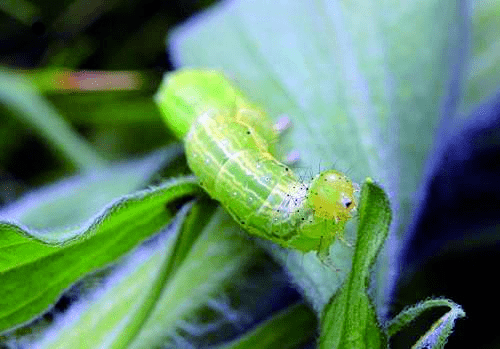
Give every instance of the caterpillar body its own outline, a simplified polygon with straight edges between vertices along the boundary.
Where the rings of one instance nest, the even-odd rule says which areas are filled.
[[[284,247],[292,248],[305,252],[313,250],[322,255],[328,255],[329,248],[336,238],[342,238],[345,224],[351,217],[356,206],[355,187],[349,178],[335,170],[324,171],[307,182],[298,178],[290,168],[276,160],[274,147],[278,137],[278,132],[263,111],[248,101],[222,74],[215,71],[195,70],[182,70],[167,75],[155,98],[168,126],[179,138],[184,139],[188,164],[208,194],[220,202],[241,226],[250,233],[277,243]]]

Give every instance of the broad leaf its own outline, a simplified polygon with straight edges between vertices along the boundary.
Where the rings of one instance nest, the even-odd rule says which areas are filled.
[[[459,53],[462,42],[458,34],[464,22],[459,2],[434,0],[420,1],[353,1],[349,2],[265,1],[227,1],[179,28],[168,39],[174,60],[179,67],[206,67],[224,70],[255,101],[264,106],[274,119],[284,112],[292,119],[293,128],[282,140],[284,148],[300,151],[301,166],[314,173],[318,167],[335,167],[348,172],[358,184],[368,176],[372,177],[388,191],[395,214],[389,239],[378,264],[374,296],[378,313],[384,315],[397,274],[401,239],[415,209],[414,195],[423,176],[427,156],[433,145],[443,103],[455,105],[457,96],[449,87],[450,76],[453,72],[449,57]],[[341,283],[325,285],[323,267],[314,259],[291,253],[287,258],[291,270],[319,312]]]
[[[31,319],[54,303],[62,292],[74,282],[87,273],[108,264],[128,251],[144,239],[157,232],[171,220],[173,212],[166,208],[166,204],[184,196],[201,193],[194,177],[176,180],[171,180],[156,187],[120,197],[96,211],[84,221],[77,220],[78,225],[66,225],[63,229],[42,231],[29,228],[23,224],[7,221],[0,222],[0,285],[0,331],[16,326]],[[74,192],[68,191],[68,198],[55,184],[56,191],[47,190],[44,194],[45,202],[38,202],[39,207],[31,207],[27,203],[11,210],[12,214],[16,213],[24,219],[30,219],[29,215],[23,217],[23,208],[38,218],[46,208],[46,214],[58,215],[50,207],[49,202],[60,203],[66,201],[75,209],[88,213],[92,211],[91,205],[81,205],[92,197],[78,198],[78,193],[85,189],[80,186],[88,184],[87,180],[79,178],[79,188]],[[135,181],[130,180],[135,177],[122,170],[121,177],[123,181],[121,190],[116,187],[115,195],[127,187],[129,191],[131,182],[143,182],[145,172],[136,176]],[[57,217],[45,220],[44,225],[60,221],[69,224],[67,216],[58,221]],[[103,191],[103,195],[109,199],[110,191]],[[129,169],[139,173],[135,165]],[[119,174],[115,172],[114,180],[120,178]],[[110,185],[105,180],[104,185]],[[93,188],[98,190],[98,184]],[[75,215],[76,219],[83,218]]]
[[[73,306],[72,310],[58,320],[56,326],[45,334],[45,338],[41,343],[43,348],[150,348],[164,345],[172,342],[182,320],[188,320],[192,314],[224,289],[224,285],[231,281],[256,252],[226,214],[219,212],[209,221],[205,204],[205,210],[201,211],[196,207],[187,220],[184,220],[188,207],[184,207],[177,220],[177,226],[174,232],[173,227],[148,241],[134,251],[112,274],[102,289],[98,290],[91,299],[85,299]]]

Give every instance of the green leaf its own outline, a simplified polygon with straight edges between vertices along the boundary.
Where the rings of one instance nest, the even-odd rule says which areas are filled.
[[[144,187],[155,173],[182,153],[180,146],[173,146],[157,150],[139,159],[132,159],[92,170],[59,181],[34,190],[26,194],[0,211],[0,220],[14,221],[35,230],[44,230],[40,238],[47,242],[57,243],[70,238],[67,234],[71,231],[78,233],[76,227],[86,222],[91,217],[99,213],[103,207],[114,199]]]
[[[500,81],[500,3],[496,1],[482,1],[476,2],[471,10],[471,16],[470,31],[472,36],[471,45],[471,57],[465,73],[464,97],[461,106],[461,116],[465,117],[469,116],[472,109],[486,97],[498,90],[498,81]]]
[[[169,329],[174,328],[179,321],[188,317],[223,290],[227,285],[232,284],[244,267],[259,252],[240,231],[237,225],[222,209],[218,209],[215,214],[201,234],[191,246],[190,250],[167,285],[166,290],[160,296],[154,310],[148,318],[140,332],[128,348],[151,348],[163,345],[166,339],[157,333],[167,333]],[[169,332],[170,336],[175,337],[175,333]]]
[[[194,178],[173,179],[156,187],[119,198],[107,206],[99,213],[80,226],[70,229],[64,234],[47,235],[42,232],[30,230],[20,225],[8,222],[0,222],[0,247],[1,253],[0,270],[0,331],[22,324],[48,308],[68,286],[87,273],[108,264],[127,252],[141,241],[155,233],[171,221],[172,213],[165,208],[166,204],[179,198],[200,193],[200,189]]]
[[[392,336],[411,323],[414,319],[427,310],[439,307],[449,307],[450,311],[445,314],[435,322],[428,332],[424,335],[414,344],[412,348],[419,349],[424,349],[428,348],[435,349],[441,349],[445,346],[447,339],[451,334],[455,322],[458,318],[465,317],[465,313],[459,305],[447,299],[430,299],[425,301],[404,310],[387,324],[387,332],[389,336]]]
[[[315,315],[305,303],[298,303],[287,308],[275,314],[269,319],[260,324],[243,336],[224,346],[219,349],[250,349],[254,348],[269,349],[273,348],[284,349],[292,349],[297,348],[313,339],[316,332],[316,322],[317,320]]]
[[[42,348],[152,348],[172,344],[181,320],[189,321],[191,315],[216,295],[236,276],[257,252],[241,233],[229,216],[220,210],[210,220],[207,225],[202,225],[208,221],[207,206],[195,205],[195,210],[185,222],[177,226],[178,233],[163,233],[137,249],[113,275],[103,289],[98,291],[94,299],[84,300],[73,309],[73,314],[59,319],[55,328],[45,334]],[[185,207],[179,218],[179,223],[187,211]],[[213,205],[208,211],[213,211]]]
[[[178,215],[175,224],[142,244],[124,258],[107,278],[102,288],[94,290],[94,294],[73,305],[69,311],[58,318],[52,326],[37,343],[40,348],[124,348],[135,336],[150,313],[157,301],[158,297],[168,280],[174,255],[172,251],[176,240],[179,240],[181,224],[192,205],[186,205]]]
[[[387,236],[391,219],[391,211],[388,199],[383,190],[368,178],[364,184],[361,193],[358,231],[351,273],[349,274],[345,283],[331,303],[326,306],[321,326],[320,348],[367,348],[372,349],[385,347],[386,340],[385,335],[378,324],[375,310],[368,296],[368,290],[369,272]]]
[[[293,280],[299,287],[318,315],[322,312],[324,307],[342,284],[351,269],[351,262],[354,251],[352,247],[344,242],[335,243],[330,249],[329,261],[330,259],[332,264],[327,264],[319,261],[316,252],[310,252],[305,254],[299,251],[291,251],[269,243],[266,241],[257,241],[286,267]],[[354,235],[353,222],[348,222],[345,241],[354,241]]]
[[[413,197],[423,175],[425,160],[432,146],[441,111],[440,107],[448,97],[451,70],[448,55],[462,42],[457,33],[463,24],[460,2],[433,0],[415,2],[395,1],[378,2],[361,0],[348,2],[266,1],[259,0],[224,2],[174,31],[169,39],[173,60],[178,66],[222,69],[255,102],[263,106],[275,120],[284,112],[292,119],[293,127],[282,139],[282,148],[299,150],[305,174],[321,167],[335,167],[342,171],[349,169],[348,174],[357,182],[369,176],[380,182],[389,194],[395,213],[390,237],[376,268],[377,273],[374,293],[378,313],[385,314],[397,271],[401,240],[415,208]],[[339,286],[325,283],[323,266],[312,258],[304,257],[291,252],[284,260],[303,269],[290,271],[302,280],[295,280],[303,287],[309,283],[307,295],[319,312]],[[343,261],[334,259],[335,264],[344,265]]]

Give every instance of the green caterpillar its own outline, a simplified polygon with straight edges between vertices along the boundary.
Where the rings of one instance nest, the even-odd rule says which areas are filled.
[[[242,227],[250,233],[277,243],[284,247],[292,248],[305,252],[314,250],[321,255],[328,255],[329,248],[336,238],[343,238],[344,225],[351,217],[356,205],[355,186],[343,173],[333,170],[325,171],[317,175],[309,182],[301,181],[290,168],[276,160],[274,147],[278,139],[278,132],[264,112],[253,104],[219,72],[200,70],[183,70],[167,74],[155,98],[168,126],[179,138],[184,140],[188,164],[199,179],[200,183],[210,196],[219,201]]]

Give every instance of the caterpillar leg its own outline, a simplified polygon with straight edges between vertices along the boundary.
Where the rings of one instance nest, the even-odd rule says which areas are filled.
[[[344,238],[344,237],[339,235],[339,236],[336,237],[347,246],[351,248],[353,247],[353,245],[345,239]]]
[[[326,267],[333,271],[338,273],[342,271],[343,270],[337,267],[332,259],[329,254],[325,255],[321,254],[318,252],[317,255],[321,263]]]
[[[292,125],[290,118],[285,114],[284,114],[279,117],[278,121],[274,124],[274,128],[276,132],[280,135],[286,130],[291,127],[291,123]]]
[[[300,160],[300,154],[298,150],[293,150],[287,154],[286,155],[284,159],[282,159],[282,162],[288,165],[293,165],[299,162]]]
[[[284,114],[279,117],[278,121],[274,124],[274,129],[277,133],[279,135],[283,134],[286,130],[290,128],[292,124],[291,119],[285,114]],[[285,157],[281,159],[281,163],[282,162],[288,165],[292,165],[298,163],[300,159],[300,155],[298,151],[296,150],[292,150],[292,151],[288,153]]]
[[[332,239],[328,239],[323,237],[321,237],[319,246],[317,251],[316,251],[318,259],[319,259],[322,264],[336,272],[341,272],[341,268],[340,270],[335,264],[333,260],[330,255],[330,248],[332,241],[333,243]]]

